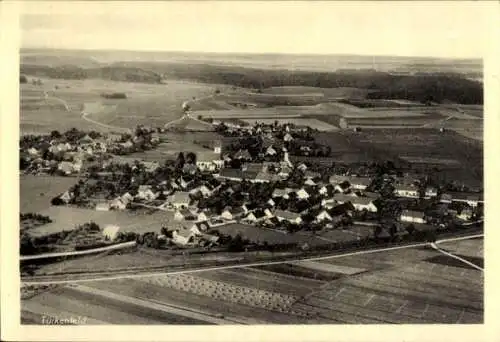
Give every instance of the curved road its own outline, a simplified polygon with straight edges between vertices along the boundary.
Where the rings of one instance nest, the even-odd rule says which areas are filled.
[[[238,268],[262,266],[289,263],[296,261],[303,261],[307,260],[311,261],[320,260],[333,259],[357,255],[370,254],[387,251],[419,247],[430,246],[434,248],[440,243],[464,240],[474,238],[484,237],[484,234],[473,235],[444,239],[433,242],[426,242],[407,245],[361,251],[349,252],[341,254],[324,256],[275,261],[267,261],[248,263],[240,263],[232,265],[209,267],[171,271],[127,274],[122,274],[111,276],[101,276],[79,279],[69,279],[59,280],[55,279],[39,280],[20,279],[23,285],[37,285],[60,284],[69,284],[87,282],[108,280],[127,279],[158,276],[172,274],[182,274]],[[476,264],[474,268],[479,268]]]

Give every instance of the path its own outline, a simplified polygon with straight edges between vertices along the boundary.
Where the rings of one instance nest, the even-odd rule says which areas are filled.
[[[447,256],[451,257],[464,263],[482,272],[484,272],[484,269],[471,262],[470,262],[467,260],[444,250],[440,248],[437,244],[438,242],[434,243],[431,243],[431,247],[438,251],[439,252]]]
[[[289,260],[271,261],[256,262],[250,263],[242,263],[231,265],[211,267],[173,271],[157,272],[134,274],[123,274],[114,276],[89,278],[83,279],[61,280],[50,280],[28,281],[20,280],[25,285],[60,284],[66,284],[87,282],[109,280],[128,279],[159,276],[173,274],[183,274],[239,268],[263,266],[281,264],[299,261],[309,260],[311,261],[333,259],[351,256],[377,253],[381,252],[412,248],[418,247],[433,246],[433,244],[464,240],[474,238],[483,237],[485,234],[478,234],[467,236],[440,240],[435,243],[424,242],[408,245],[383,248],[362,251],[350,252],[341,254],[325,256],[293,259]],[[475,265],[476,269],[479,266]]]

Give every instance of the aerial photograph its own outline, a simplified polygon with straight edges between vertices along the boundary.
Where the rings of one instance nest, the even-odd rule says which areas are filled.
[[[42,7],[28,2],[20,19],[21,34],[19,90],[20,268],[20,313],[22,325],[243,325],[266,324],[484,324],[483,178],[483,68],[481,22],[476,27],[460,24],[470,16],[479,16],[480,5],[465,6],[453,16],[443,15],[447,7],[374,5],[371,17],[362,8],[334,3],[268,2],[160,2],[148,3],[91,2]]]

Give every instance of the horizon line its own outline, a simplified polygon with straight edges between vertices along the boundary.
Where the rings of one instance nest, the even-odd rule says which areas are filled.
[[[79,48],[57,47],[36,47],[20,46],[19,51],[28,49],[39,50],[51,50],[55,51],[59,50],[68,51],[87,51],[134,52],[141,53],[139,52],[152,53],[178,53],[197,54],[224,55],[261,55],[296,56],[340,56],[371,57],[382,57],[405,58],[426,59],[449,60],[476,61],[483,61],[484,57],[443,57],[435,56],[401,55],[377,54],[373,55],[353,53],[298,53],[276,52],[264,52],[260,53],[256,52],[228,52],[200,51],[178,50],[148,50],[144,49],[136,50],[107,48],[109,49],[97,48]]]

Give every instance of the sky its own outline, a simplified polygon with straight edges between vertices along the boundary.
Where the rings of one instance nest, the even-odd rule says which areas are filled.
[[[31,1],[20,4],[21,18],[21,46],[35,48],[107,49],[132,50],[212,52],[229,53],[355,54],[366,55],[425,56],[447,58],[482,58],[488,45],[488,26],[490,22],[491,2],[405,2],[303,1],[265,1],[218,1],[118,2],[47,2]]]

